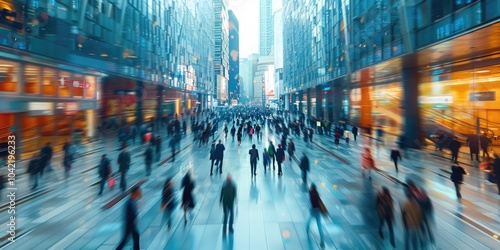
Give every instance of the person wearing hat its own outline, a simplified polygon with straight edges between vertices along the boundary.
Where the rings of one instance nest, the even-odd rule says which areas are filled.
[[[278,164],[278,174],[280,177],[283,173],[282,172],[282,164],[285,159],[285,153],[284,149],[283,149],[281,144],[278,144],[278,149],[276,151],[276,160]]]
[[[137,227],[137,220],[138,214],[137,205],[137,201],[141,196],[141,191],[138,186],[134,186],[131,191],[130,198],[125,205],[124,222],[125,229],[123,238],[119,245],[118,244],[117,250],[122,250],[131,234],[134,242],[133,250],[140,250],[140,236]]]

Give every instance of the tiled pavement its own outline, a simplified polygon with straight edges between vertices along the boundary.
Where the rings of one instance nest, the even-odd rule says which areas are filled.
[[[258,164],[257,178],[251,178],[248,153],[252,143],[245,137],[240,147],[229,138],[225,142],[224,175],[209,176],[209,146],[190,145],[192,140],[189,136],[182,143],[183,150],[174,162],[169,161],[155,168],[152,175],[143,186],[143,196],[139,202],[141,243],[141,249],[319,249],[319,236],[314,224],[309,238],[305,230],[309,204],[306,188],[301,181],[298,165],[286,159],[282,177],[278,177],[274,172],[263,173],[262,160]],[[493,236],[500,234],[500,201],[495,187],[485,182],[481,173],[472,168],[465,167],[471,173],[463,187],[464,200],[460,204],[454,196],[453,186],[443,169],[448,170],[450,163],[425,151],[412,154],[411,160],[404,159],[399,174],[394,171],[385,148],[372,146],[377,160],[377,166],[383,170],[382,174],[373,173],[373,180],[363,179],[360,174],[359,155],[363,146],[368,145],[368,140],[360,139],[348,147],[344,144],[338,149],[334,148],[331,138],[315,136],[314,143],[310,148],[304,145],[301,138],[294,139],[297,149],[297,156],[306,151],[313,166],[308,180],[318,185],[320,194],[332,217],[323,221],[326,237],[326,249],[391,249],[389,243],[377,235],[377,217],[374,207],[375,191],[382,186],[390,187],[397,205],[403,200],[403,190],[401,185],[390,177],[403,181],[408,177],[415,179],[428,190],[436,208],[435,224],[436,244],[437,249],[496,249],[500,242]],[[106,190],[102,197],[97,197],[97,186],[91,186],[97,179],[96,170],[84,171],[98,164],[100,153],[81,158],[69,181],[51,179],[45,185],[46,193],[25,202],[17,207],[18,241],[9,245],[5,238],[0,245],[7,249],[114,249],[121,240],[123,201],[104,211],[101,206],[119,194],[119,190]],[[181,179],[188,169],[193,172],[197,187],[195,191],[196,207],[189,216],[186,226],[182,221],[182,211],[178,208],[174,214],[174,226],[169,232],[161,223],[160,203],[161,187],[167,176],[173,176],[177,189]],[[222,210],[218,202],[221,185],[227,173],[232,175],[238,186],[238,202],[235,223],[235,233],[226,239],[222,239]],[[128,182],[129,186],[145,177],[141,156],[143,149],[133,149],[134,156]],[[399,250],[403,248],[403,236],[399,210],[396,205],[396,245]],[[266,133],[265,141],[256,143],[260,153],[270,138],[278,145],[276,135]],[[115,163],[118,151],[106,145],[106,150]],[[26,180],[19,180],[20,192],[27,187]],[[7,221],[7,212],[0,213],[0,221]],[[169,149],[164,147],[162,160],[168,156]],[[6,232],[6,225],[2,222],[1,231]],[[56,170],[55,174],[62,176],[62,172]],[[131,249],[132,241],[126,246]]]

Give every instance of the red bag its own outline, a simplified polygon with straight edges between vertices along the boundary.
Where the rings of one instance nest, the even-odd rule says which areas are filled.
[[[114,177],[110,177],[108,181],[108,187],[111,189],[113,189],[116,183],[116,181]]]

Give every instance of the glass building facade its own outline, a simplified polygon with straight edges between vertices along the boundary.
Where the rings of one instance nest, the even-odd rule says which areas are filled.
[[[439,130],[465,138],[476,130],[476,119],[480,120],[480,128],[489,134],[500,133],[500,122],[497,117],[496,84],[500,72],[496,58],[500,23],[500,0],[422,0],[410,1],[388,0],[333,0],[311,1],[284,0],[283,38],[284,42],[284,75],[285,99],[289,104],[289,109],[316,118],[339,122],[348,122],[364,128],[382,127],[396,135],[404,135],[411,140],[417,139],[422,140]]]
[[[213,87],[214,71],[214,16],[212,0],[189,1],[185,0],[69,0],[0,0],[0,7],[4,10],[0,18],[0,96],[8,101],[11,105],[0,105],[0,142],[6,141],[6,135],[13,131],[23,147],[18,150],[25,153],[37,150],[48,141],[57,147],[67,139],[76,135],[75,131],[83,131],[82,138],[94,136],[97,125],[107,119],[141,123],[155,117],[171,116],[206,107],[209,93]]]
[[[229,18],[229,71],[228,90],[228,94],[229,100],[233,100],[238,101],[240,98],[240,69],[239,46],[239,23],[237,18],[232,10],[228,10]]]

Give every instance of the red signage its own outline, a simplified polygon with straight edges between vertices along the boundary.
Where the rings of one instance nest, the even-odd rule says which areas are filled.
[[[72,80],[62,77],[58,79],[59,84],[62,86],[71,86],[77,88],[90,88],[91,84],[92,83],[81,80]]]

